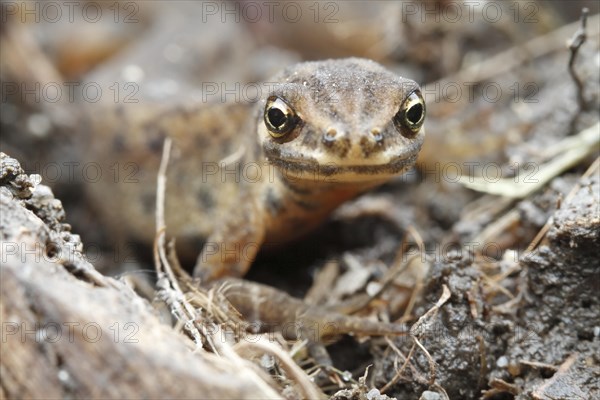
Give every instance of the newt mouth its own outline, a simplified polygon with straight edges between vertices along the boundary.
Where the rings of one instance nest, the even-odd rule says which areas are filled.
[[[317,176],[338,178],[342,181],[346,180],[345,178],[350,181],[362,178],[367,179],[373,179],[390,177],[398,175],[405,171],[414,165],[418,153],[409,153],[396,158],[391,161],[384,164],[344,165],[334,162],[320,163],[313,159],[284,159],[277,157],[269,157],[270,163],[277,167],[282,171],[284,175],[288,174],[298,179],[312,179]]]

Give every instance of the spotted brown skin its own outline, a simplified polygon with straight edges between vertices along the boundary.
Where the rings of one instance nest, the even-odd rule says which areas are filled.
[[[111,132],[114,149],[104,162],[135,162],[140,169],[138,184],[96,185],[97,194],[102,200],[101,205],[119,226],[126,226],[133,236],[150,244],[153,238],[155,178],[163,139],[167,136],[173,138],[174,148],[168,171],[166,209],[167,233],[177,238],[179,246],[193,248],[203,241],[204,246],[195,266],[194,274],[208,281],[223,276],[243,276],[260,248],[285,244],[314,229],[341,203],[386,182],[414,165],[424,139],[423,120],[426,110],[415,81],[399,77],[371,60],[351,58],[295,64],[268,81],[270,89],[257,104],[212,104],[187,105],[148,111],[147,106],[106,114],[92,121],[93,130]]]

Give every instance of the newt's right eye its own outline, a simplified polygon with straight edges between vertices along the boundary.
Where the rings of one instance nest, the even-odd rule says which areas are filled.
[[[280,138],[293,130],[297,126],[299,119],[295,112],[285,101],[280,98],[275,96],[270,96],[267,101],[264,113],[264,121],[272,137],[276,138]]]

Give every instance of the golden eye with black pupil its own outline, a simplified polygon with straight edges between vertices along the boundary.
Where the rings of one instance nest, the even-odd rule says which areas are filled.
[[[274,96],[270,96],[267,101],[264,113],[264,120],[271,136],[275,138],[280,138],[282,137],[294,129],[298,123],[299,119],[293,109],[284,101],[278,97]]]
[[[394,123],[399,132],[403,135],[410,138],[417,134],[423,125],[426,110],[425,103],[420,91],[415,90],[405,99],[396,115],[393,118]]]

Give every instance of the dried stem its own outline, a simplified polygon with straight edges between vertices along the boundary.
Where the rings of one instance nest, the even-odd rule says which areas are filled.
[[[586,28],[587,24],[587,19],[589,11],[588,8],[583,8],[580,20],[580,25],[578,29],[575,33],[569,44],[570,56],[568,66],[569,73],[573,81],[577,88],[577,96],[580,111],[587,109],[587,106],[584,95],[584,85],[581,79],[575,70],[575,61],[580,48],[585,42],[587,38]]]

